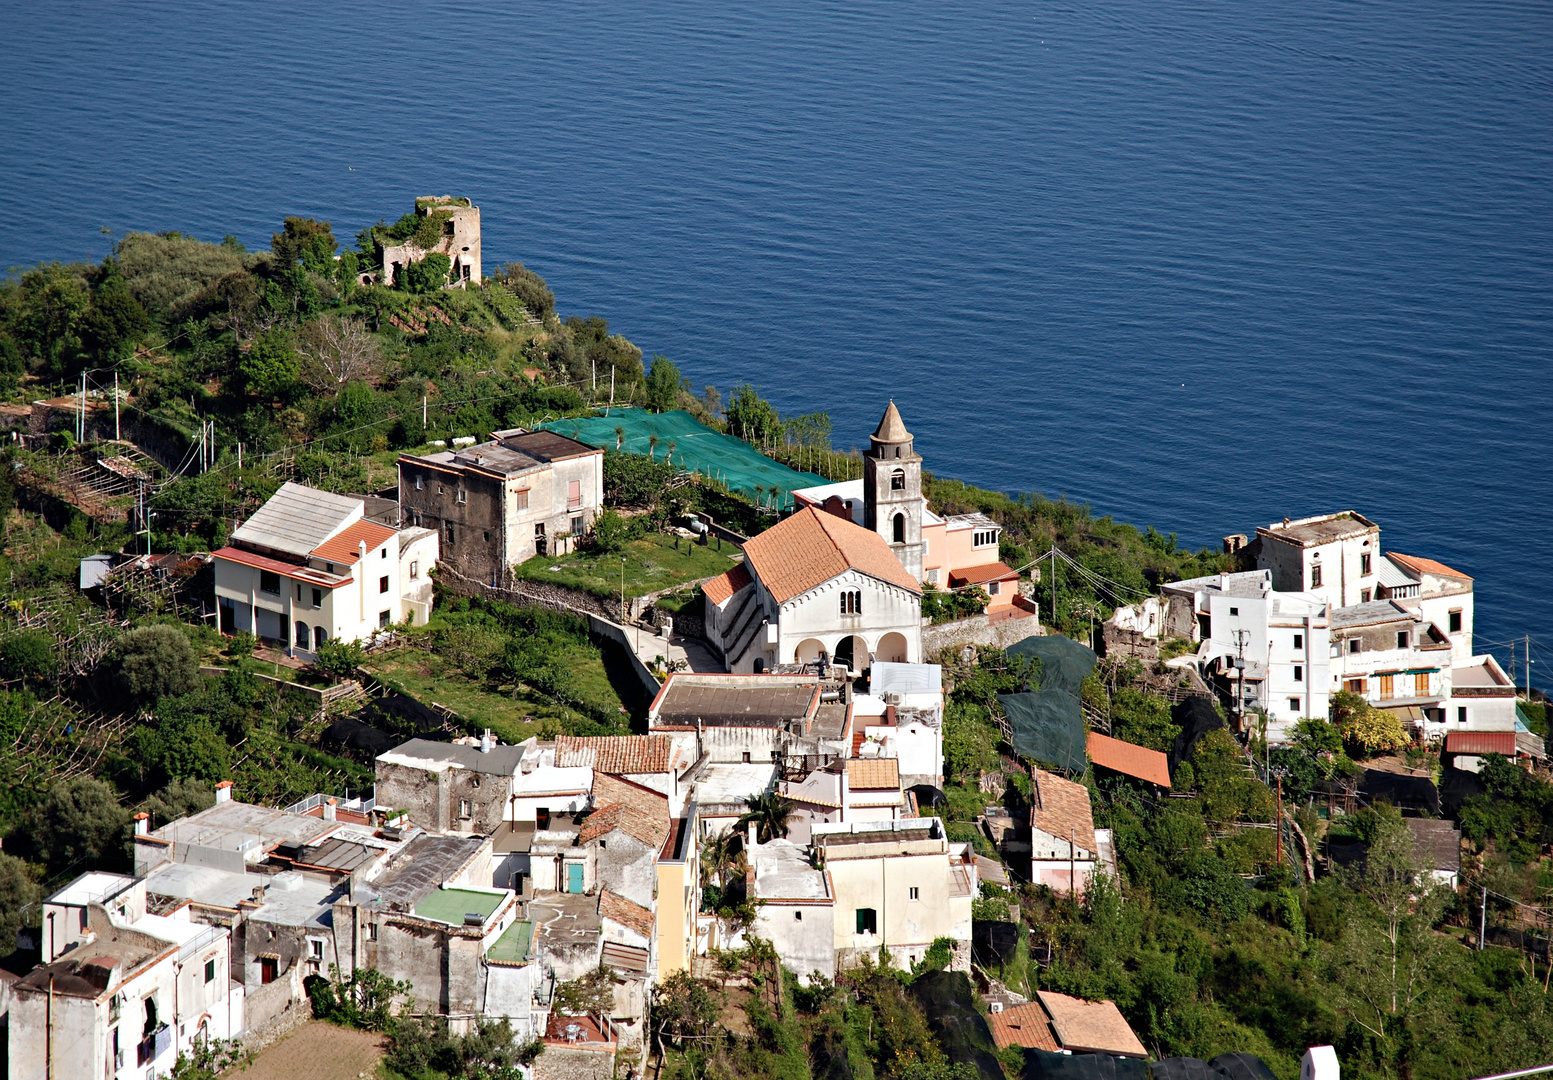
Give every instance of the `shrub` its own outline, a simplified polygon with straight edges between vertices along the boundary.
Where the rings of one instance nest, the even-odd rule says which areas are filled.
[[[52,640],[48,635],[39,631],[24,631],[10,636],[0,643],[0,674],[9,679],[42,679],[52,673],[56,662]]]
[[[192,692],[199,684],[198,660],[187,636],[175,625],[155,625],[134,629],[121,638],[116,651],[118,682],[131,699],[144,703]]]
[[[628,543],[640,536],[641,528],[639,521],[627,518],[612,510],[604,510],[596,518],[593,527],[593,546],[600,552],[611,553],[623,550]]]
[[[331,965],[331,979],[316,977],[308,981],[307,989],[316,1018],[347,1027],[380,1032],[388,1031],[394,1026],[396,1002],[409,997],[411,986],[410,981],[396,981],[374,968],[357,968],[348,979],[342,978],[337,965]]]
[[[355,674],[365,658],[365,651],[359,642],[331,639],[318,646],[315,652],[314,666],[319,670],[338,677],[349,677]]]
[[[31,829],[34,845],[42,857],[53,867],[59,869],[74,867],[79,861],[110,856],[122,858],[128,814],[120,805],[113,787],[92,777],[80,776],[54,784],[44,802],[35,811]]]
[[[413,263],[406,269],[405,278],[407,291],[417,294],[428,294],[436,292],[446,285],[451,267],[451,259],[446,255],[434,252],[417,262]]]

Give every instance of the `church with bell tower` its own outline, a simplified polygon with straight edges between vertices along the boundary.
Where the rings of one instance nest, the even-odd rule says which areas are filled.
[[[923,504],[921,476],[922,458],[913,449],[913,436],[906,428],[897,408],[891,400],[876,430],[870,437],[870,448],[864,459],[864,526],[881,535],[909,574],[921,581],[924,567]]]

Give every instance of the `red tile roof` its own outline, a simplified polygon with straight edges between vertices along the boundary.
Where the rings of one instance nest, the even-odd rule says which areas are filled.
[[[1090,732],[1087,737],[1087,753],[1094,764],[1149,782],[1168,789],[1171,785],[1167,756],[1161,752],[1139,746],[1095,732]]]
[[[1051,1029],[1049,1018],[1044,1008],[1036,1001],[1006,1009],[988,1016],[991,1032],[998,1047],[1017,1046],[1059,1052],[1061,1047]]]
[[[994,581],[1017,579],[1018,575],[1016,571],[1001,562],[990,563],[951,571],[949,576],[951,585],[957,587],[961,584],[984,584]]]
[[[1109,1000],[1093,1002],[1050,991],[1037,991],[1037,997],[1051,1018],[1052,1027],[1063,1049],[1140,1057],[1147,1057],[1147,1052],[1113,1002]]]
[[[744,588],[751,584],[752,578],[744,564],[740,563],[728,571],[706,582],[702,587],[704,595],[715,605],[721,605]]]
[[[579,843],[588,843],[618,828],[623,811],[622,804],[612,803],[594,810],[585,821],[579,834]]]
[[[592,794],[596,806],[600,808],[595,815],[615,804],[621,806],[618,828],[656,850],[661,849],[670,831],[667,796],[654,790],[610,774],[596,773]]]
[[[672,741],[665,735],[647,735],[596,737],[571,737],[562,735],[556,738],[556,766],[561,767],[590,767],[600,772],[616,775],[669,772]]]
[[[1512,758],[1516,755],[1515,732],[1456,731],[1447,733],[1445,743],[1445,753],[1478,755],[1496,753]]]
[[[221,559],[255,568],[274,572],[280,575],[326,588],[334,588],[350,583],[350,578],[344,578],[261,555],[241,549],[227,546],[212,553],[213,559]]]
[[[1387,556],[1417,573],[1427,573],[1458,578],[1470,581],[1471,577],[1444,564],[1430,559],[1405,555],[1392,551],[1388,551]]]
[[[854,757],[846,761],[848,785],[851,791],[900,790],[900,778],[897,758],[860,758]]]
[[[1036,787],[1036,804],[1031,811],[1031,826],[1061,839],[1072,838],[1075,844],[1092,854],[1097,852],[1089,793],[1087,787],[1039,769],[1035,771]]]
[[[373,521],[360,520],[335,535],[313,550],[312,555],[327,561],[348,565],[354,563],[359,556],[359,544],[365,542],[368,552],[373,552],[398,534],[394,529]],[[397,557],[397,550],[391,556]]]
[[[851,569],[919,595],[922,586],[909,574],[881,536],[854,523],[807,506],[744,544],[746,560],[774,599],[781,604]]]
[[[622,896],[604,889],[600,894],[599,911],[600,916],[618,923],[644,936],[651,936],[655,918],[652,911]]]

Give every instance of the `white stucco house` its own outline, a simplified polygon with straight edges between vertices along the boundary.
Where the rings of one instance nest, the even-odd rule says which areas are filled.
[[[1319,595],[1334,609],[1370,601],[1379,596],[1380,526],[1351,510],[1274,523],[1256,530],[1259,546],[1257,568],[1271,572],[1273,588],[1281,592],[1309,592]]]
[[[438,533],[426,528],[399,529],[365,517],[363,499],[321,491],[288,482],[232,534],[231,544],[213,553],[216,599],[222,633],[248,632],[285,646],[290,655],[310,656],[326,640],[359,641],[408,617],[421,624],[429,618],[431,603],[430,574],[438,557]]]
[[[845,518],[806,506],[745,544],[745,562],[705,584],[707,634],[731,673],[759,673],[780,664],[809,663],[824,655],[857,671],[868,669],[875,660],[908,663],[921,662],[921,584],[902,564],[884,537]]]

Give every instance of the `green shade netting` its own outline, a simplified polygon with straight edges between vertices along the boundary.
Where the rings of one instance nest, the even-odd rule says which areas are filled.
[[[1042,663],[1039,684],[1042,688],[1054,688],[1064,690],[1076,699],[1080,696],[1082,684],[1097,662],[1097,653],[1080,643],[1061,635],[1031,636],[1004,650],[1010,655],[1038,657]]]
[[[1032,693],[998,695],[998,700],[1008,718],[1012,731],[1012,745],[1018,755],[1081,774],[1087,768],[1086,735],[1079,699],[1061,688],[1050,688]]]
[[[761,505],[785,510],[793,506],[792,490],[832,483],[825,477],[792,469],[765,456],[748,443],[707,427],[683,410],[655,414],[635,407],[612,409],[609,415],[548,421],[540,427],[599,448],[641,455],[663,460],[725,484],[730,490]]]

